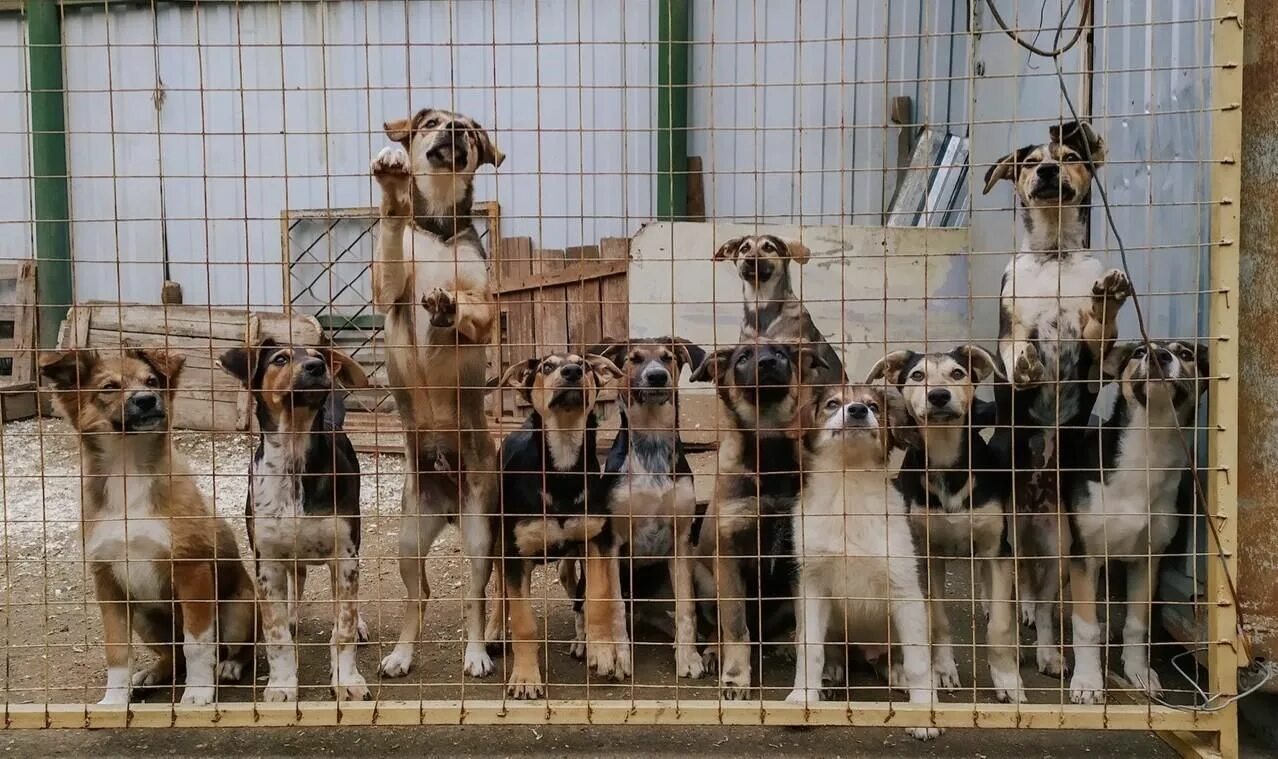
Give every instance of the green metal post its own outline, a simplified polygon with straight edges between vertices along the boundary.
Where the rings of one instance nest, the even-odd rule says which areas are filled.
[[[38,323],[40,345],[47,348],[55,345],[59,328],[72,302],[72,273],[70,253],[70,227],[60,8],[55,0],[28,0],[25,6],[29,57],[30,107],[37,277]]]
[[[657,218],[675,221],[686,216],[687,204],[687,136],[689,65],[689,54],[691,34],[690,2],[686,0],[659,0],[659,10],[657,146]]]

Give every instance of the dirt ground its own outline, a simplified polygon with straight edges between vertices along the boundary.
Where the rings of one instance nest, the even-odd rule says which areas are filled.
[[[485,728],[484,741],[474,743],[475,728],[428,727],[430,740],[423,744],[421,730],[347,728],[340,730],[184,731],[179,741],[169,733],[142,733],[138,730],[7,734],[0,742],[8,752],[22,756],[34,748],[57,755],[132,753],[158,749],[162,753],[393,754],[428,751],[482,754],[628,752],[643,747],[643,753],[757,753],[766,745],[770,750],[823,755],[869,755],[908,750],[911,754],[1016,755],[1024,745],[1035,756],[1159,755],[1163,745],[1150,735],[1053,734],[1040,737],[954,730],[931,748],[912,745],[900,730],[794,730],[778,728]],[[101,698],[104,675],[100,617],[86,579],[78,533],[79,461],[74,439],[60,420],[34,420],[7,425],[0,436],[4,514],[0,584],[5,612],[0,628],[6,653],[0,684],[9,703],[92,703]],[[401,462],[398,456],[362,456],[364,540],[361,571],[362,608],[372,640],[359,650],[358,665],[379,699],[501,698],[506,658],[497,657],[497,673],[483,681],[462,676],[462,586],[466,568],[454,530],[445,531],[430,559],[430,580],[434,595],[413,670],[401,680],[380,677],[377,665],[396,640],[404,592],[396,562]],[[638,631],[635,677],[622,684],[588,682],[584,664],[570,657],[565,646],[573,631],[571,609],[551,572],[541,572],[533,590],[549,610],[545,673],[550,697],[715,699],[711,680],[676,681],[669,639],[654,631]],[[243,511],[251,440],[246,436],[179,433],[176,440],[209,495],[243,540]],[[299,630],[301,699],[330,700],[327,645],[332,619],[327,571],[312,568]],[[965,686],[990,687],[984,661],[974,666],[971,647],[972,619],[968,602],[954,603],[950,619],[960,642],[957,652]],[[762,666],[766,698],[784,698],[793,677],[792,658],[785,649],[768,653]],[[1033,703],[1069,701],[1060,681],[1033,673],[1033,648],[1027,645],[1024,673]],[[249,701],[259,697],[267,675],[264,657],[259,656],[251,678],[219,689],[221,701]],[[853,701],[889,698],[868,669],[852,672],[850,694]],[[990,691],[946,693],[948,701],[990,701]],[[165,687],[140,698],[153,702],[168,702],[177,692]],[[702,472],[713,470],[713,454],[697,454],[693,469]],[[698,479],[699,497],[709,497],[710,477]],[[150,655],[138,649],[139,665]]]

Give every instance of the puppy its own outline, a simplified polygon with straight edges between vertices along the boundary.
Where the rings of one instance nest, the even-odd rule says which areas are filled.
[[[184,358],[158,350],[131,349],[105,356],[89,350],[44,354],[39,372],[53,384],[56,407],[79,434],[83,472],[82,530],[86,556],[103,620],[108,683],[101,704],[128,704],[131,686],[152,686],[176,679],[174,647],[180,639],[185,673],[184,704],[210,704],[215,696],[215,680],[238,681],[251,656],[255,632],[253,586],[240,559],[234,535],[203,498],[170,436],[171,409]],[[132,673],[131,628],[160,659],[151,668]],[[219,665],[219,643],[224,649]]]
[[[500,385],[518,388],[533,408],[521,429],[507,436],[502,445],[502,511],[501,550],[506,603],[510,618],[513,664],[507,690],[511,698],[530,699],[545,695],[539,664],[541,638],[531,603],[530,586],[534,560],[552,560],[579,552],[585,557],[585,641],[588,666],[602,677],[623,679],[631,673],[631,651],[621,597],[618,547],[608,514],[596,446],[597,420],[594,409],[599,388],[622,374],[610,360],[593,354],[555,353],[512,365],[504,374]]]
[[[751,684],[750,621],[764,620],[765,629],[753,631],[759,640],[768,637],[767,622],[778,618],[791,619],[795,564],[790,518],[801,488],[801,423],[797,415],[807,396],[807,386],[818,372],[829,369],[819,354],[795,344],[765,341],[740,344],[711,353],[691,377],[691,381],[713,381],[730,423],[722,433],[713,499],[699,533],[697,552],[703,565],[712,570],[714,598],[717,602],[720,688],[726,700],[746,699]],[[757,613],[747,613],[746,598],[761,605]],[[715,666],[716,645],[707,651],[710,666]]]
[[[792,518],[796,552],[799,556],[795,684],[786,701],[801,703],[820,701],[827,640],[860,644],[900,644],[901,684],[908,690],[911,703],[931,704],[934,697],[934,676],[931,663],[926,602],[920,586],[917,560],[902,494],[892,486],[888,458],[897,443],[893,432],[910,424],[900,395],[892,388],[849,386],[820,389],[804,416],[811,421],[805,436],[804,488]],[[940,728],[910,728],[910,735],[925,741],[941,735]]]
[[[1073,604],[1072,624],[1075,662],[1070,688],[1073,703],[1092,704],[1104,702],[1104,677],[1101,656],[1102,641],[1096,609],[1098,575],[1109,559],[1126,564],[1127,592],[1122,659],[1126,679],[1156,698],[1162,691],[1157,673],[1149,667],[1147,652],[1151,595],[1157,582],[1160,557],[1178,531],[1177,494],[1183,471],[1188,467],[1187,446],[1191,446],[1199,395],[1206,389],[1210,371],[1206,346],[1190,342],[1123,343],[1111,350],[1105,361],[1106,376],[1115,377],[1120,391],[1111,415],[1102,428],[1089,435],[1084,454],[1087,465],[1069,495],[1073,542],[1070,563],[1070,587]]]
[[[1003,379],[993,356],[975,345],[962,345],[949,352],[921,354],[905,349],[885,356],[870,371],[867,384],[883,377],[902,394],[909,424],[915,429],[894,484],[903,498],[915,539],[926,548],[930,580],[932,652],[939,685],[944,688],[961,687],[945,605],[945,572],[947,559],[962,559],[964,568],[976,559],[976,587],[983,587],[987,600],[990,675],[999,701],[1025,701],[1017,654],[1014,608],[1014,568],[1008,528],[1012,493],[1012,475],[1008,458],[988,443],[972,420],[978,384],[992,377]]]
[[[262,625],[270,671],[264,698],[267,702],[297,700],[297,653],[291,636],[289,605],[294,611],[301,599],[307,565],[327,564],[338,609],[331,641],[331,686],[338,700],[363,700],[370,692],[356,666],[356,639],[368,637],[358,611],[360,524],[360,470],[354,447],[342,429],[344,404],[334,385],[334,378],[350,389],[370,386],[360,364],[335,349],[280,345],[268,338],[258,348],[237,348],[223,353],[217,364],[252,392],[260,437],[249,471],[250,487],[246,508],[247,532],[256,562],[257,591],[261,601]]]
[[[734,237],[718,248],[713,257],[715,261],[732,260],[743,283],[744,318],[739,343],[753,342],[760,338],[799,341],[813,346],[815,355],[825,364],[814,372],[814,384],[841,384],[847,381],[839,355],[816,326],[811,316],[793,291],[790,278],[789,265],[792,260],[802,266],[810,259],[810,250],[800,242],[783,240],[773,235]]]
[[[404,676],[412,666],[413,650],[430,590],[425,571],[427,554],[446,521],[460,521],[464,552],[471,564],[465,606],[467,639],[463,671],[472,676],[487,676],[494,668],[484,644],[484,597],[491,566],[491,516],[497,505],[497,454],[484,411],[486,349],[493,341],[497,314],[490,286],[487,256],[471,218],[473,174],[483,165],[500,166],[505,158],[477,123],[464,115],[426,108],[410,118],[386,122],[385,132],[398,145],[382,149],[370,166],[382,190],[379,231],[373,269],[375,307],[385,315],[386,361],[390,384],[404,428],[406,465],[400,545],[400,573],[408,592],[399,642],[381,664],[381,672],[390,677]]]
[[[1042,561],[1025,563],[1021,572],[1022,617],[1033,618],[1039,637],[1039,670],[1059,675],[1064,662],[1054,647],[1052,616],[1059,593],[1062,549],[1069,545],[1068,526],[1062,523],[1058,493],[1070,486],[1057,482],[1058,474],[1075,468],[1069,456],[1078,451],[1099,389],[1100,366],[1117,333],[1117,315],[1132,291],[1128,277],[1118,269],[1107,270],[1085,247],[1093,171],[1104,162],[1105,144],[1086,123],[1073,122],[1050,129],[1049,143],[1026,146],[1000,159],[986,174],[984,192],[988,193],[1002,179],[1014,184],[1025,235],[1020,252],[1009,263],[1001,280],[999,354],[1013,388],[998,402],[1001,419],[998,446],[1009,448],[1016,473],[1017,554],[1051,557]]]

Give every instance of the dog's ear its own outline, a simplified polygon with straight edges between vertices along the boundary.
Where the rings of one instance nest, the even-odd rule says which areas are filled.
[[[345,387],[349,389],[361,389],[370,387],[370,381],[362,366],[352,358],[343,352],[330,348],[325,347],[318,350],[324,355],[334,377]]]
[[[736,348],[722,348],[706,356],[691,375],[689,379],[692,382],[712,382],[717,384],[721,379]]]
[[[609,359],[600,355],[590,353],[585,356],[585,360],[590,369],[595,376],[596,380],[599,385],[604,385],[623,376],[623,372]]]
[[[505,160],[505,155],[497,148],[486,130],[476,122],[474,131],[480,148],[480,165],[487,164],[491,165],[495,168],[499,168]]]
[[[384,132],[390,140],[401,143],[406,147],[409,145],[412,132],[413,118],[403,118],[384,122]]]
[[[680,368],[687,366],[695,369],[705,361],[706,353],[698,344],[680,337],[674,336],[668,338],[671,348],[675,355]]]
[[[871,383],[881,378],[885,378],[892,386],[901,384],[900,372],[915,359],[918,354],[911,350],[900,350],[887,354],[874,365],[866,376],[865,383]]]
[[[810,251],[808,247],[801,242],[787,240],[783,242],[791,259],[801,265],[806,264],[810,259]]]
[[[244,387],[251,388],[256,368],[255,364],[260,349],[241,347],[225,351],[215,362],[215,366],[239,380]]]
[[[186,361],[185,356],[174,352],[160,349],[143,348],[129,350],[127,353],[149,365],[155,372],[163,377],[165,386],[171,389],[177,385]]]
[[[39,373],[51,382],[55,389],[68,390],[78,388],[82,382],[87,381],[99,359],[97,352],[92,350],[69,350],[43,353],[39,360]]]
[[[988,194],[999,181],[1005,179],[1014,181],[1020,164],[1035,150],[1037,146],[1027,145],[997,160],[987,171],[984,178],[984,186],[982,194]]]
[[[616,364],[622,363],[629,348],[629,341],[622,339],[604,337],[601,342],[591,345],[586,350],[586,354],[591,354],[601,356]]]
[[[1211,375],[1211,371],[1209,357],[1209,350],[1206,344],[1196,342],[1191,343],[1196,355],[1198,376],[1201,380]],[[1205,382],[1203,386],[1205,389]]]
[[[904,398],[896,388],[890,385],[874,387],[874,391],[880,395],[884,419],[882,423],[887,427],[886,439],[890,448],[900,448],[905,449],[922,447],[922,438],[917,426],[911,416]]]
[[[744,236],[740,236],[731,239],[722,244],[715,252],[712,260],[716,261],[731,260],[735,260],[740,246],[748,238]]]
[[[1138,341],[1131,341],[1113,344],[1106,354],[1102,366],[1102,377],[1114,379],[1121,377],[1123,369],[1131,358],[1132,353],[1143,344]]]
[[[820,369],[830,369],[830,364],[820,354],[820,348],[818,344],[812,343],[806,343],[798,348],[796,362],[800,369],[799,375],[802,382],[809,382]]]
[[[1006,378],[992,355],[983,348],[971,344],[967,344],[956,347],[951,354],[960,364],[965,367],[978,383],[984,381],[992,376],[1001,381],[1006,381]]]
[[[1098,136],[1087,122],[1072,121],[1058,126],[1048,128],[1052,142],[1061,144],[1072,149],[1085,158],[1089,158],[1093,166],[1098,168],[1103,164],[1106,153],[1106,146],[1104,140]]]
[[[499,388],[509,387],[518,389],[526,400],[531,404],[531,390],[538,368],[541,363],[541,358],[529,358],[524,361],[513,363],[503,374],[497,386]]]

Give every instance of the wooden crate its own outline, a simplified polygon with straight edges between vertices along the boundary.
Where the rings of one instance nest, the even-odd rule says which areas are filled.
[[[33,260],[0,264],[0,421],[7,422],[34,416],[37,411],[35,378],[36,330],[36,266]]]

